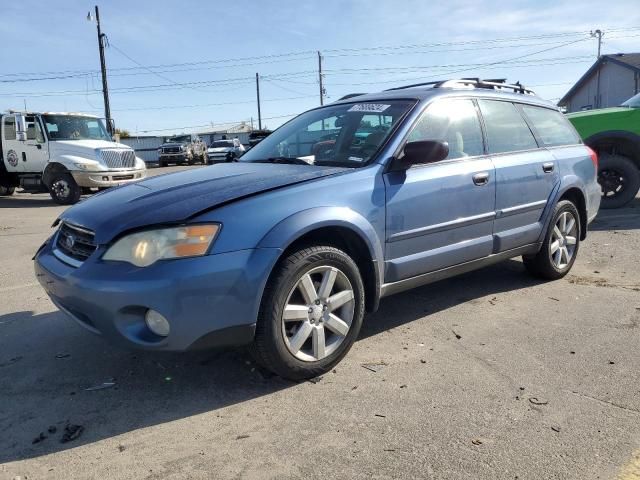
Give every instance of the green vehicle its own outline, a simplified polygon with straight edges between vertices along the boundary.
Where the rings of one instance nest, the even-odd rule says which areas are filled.
[[[620,107],[592,110],[568,114],[567,116],[587,145],[598,153],[599,159],[598,181],[602,189],[601,208],[619,208],[633,200],[640,189],[640,92],[623,103]]]

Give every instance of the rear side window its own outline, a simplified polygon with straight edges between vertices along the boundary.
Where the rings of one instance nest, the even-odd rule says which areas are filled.
[[[580,143],[580,138],[568,121],[559,111],[535,106],[523,105],[523,110],[532,123],[539,138],[545,146],[553,146],[572,145]]]
[[[482,155],[484,151],[482,133],[476,109],[472,101],[467,99],[457,99],[453,100],[443,99],[435,102],[429,106],[408,137],[408,141],[436,140],[445,141],[449,144],[449,154],[447,159],[454,159]]]
[[[16,140],[16,136],[15,117],[5,117],[4,124],[4,136],[5,140]]]
[[[488,146],[489,153],[500,153],[533,149],[538,147],[535,139],[527,124],[515,105],[509,102],[502,101],[482,100],[478,101],[485,122]]]

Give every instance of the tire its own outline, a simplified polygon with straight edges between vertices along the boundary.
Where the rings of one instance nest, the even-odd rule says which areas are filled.
[[[527,270],[535,277],[550,280],[555,280],[564,277],[571,269],[579,251],[581,231],[581,226],[579,213],[575,205],[567,200],[562,200],[555,206],[544,241],[540,250],[536,255],[523,255],[523,262]]]
[[[163,168],[167,166],[167,162],[163,161],[159,161],[159,167],[162,168]]]
[[[296,381],[316,377],[331,370],[347,353],[357,338],[363,320],[365,307],[363,282],[357,265],[347,254],[336,248],[328,246],[311,246],[292,253],[278,264],[265,288],[258,317],[252,353],[258,362],[266,368],[283,377]],[[289,308],[290,316],[285,328],[284,312],[286,306],[299,308]],[[341,305],[332,308],[329,302],[332,298]],[[320,288],[330,284],[329,288]]]
[[[14,194],[15,192],[15,187],[12,187],[0,186],[0,196],[10,196]]]
[[[625,156],[617,155],[604,154],[600,157],[598,173],[598,180],[602,189],[602,195],[601,208],[606,209],[620,208],[634,199],[640,188],[640,169],[632,160]]]
[[[76,203],[79,201],[81,194],[81,189],[70,174],[66,172],[53,173],[49,188],[49,192],[54,202],[61,205],[71,205]]]

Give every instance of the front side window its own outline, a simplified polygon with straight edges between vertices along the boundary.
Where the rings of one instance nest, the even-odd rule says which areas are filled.
[[[482,155],[484,151],[482,132],[475,106],[471,99],[443,99],[435,102],[429,106],[408,137],[408,142],[430,140],[437,140],[447,142],[449,146],[449,153],[447,159],[454,159]]]
[[[39,143],[44,143],[44,137],[38,121],[37,117],[33,116],[26,116],[25,119],[26,126],[27,140],[35,140]]]
[[[16,134],[15,117],[10,116],[8,117],[4,117],[4,140],[16,140]]]
[[[484,100],[478,100],[479,104],[486,128],[488,147],[490,153],[500,153],[533,149],[538,147],[535,139],[531,131],[517,108],[513,103],[504,101]]]
[[[328,106],[306,112],[276,130],[241,157],[240,161],[247,162],[280,163],[294,163],[314,165],[351,167],[356,168],[365,165],[375,154],[388,137],[393,129],[416,102],[405,100],[381,100],[373,102],[348,103]]]
[[[84,140],[88,139],[95,140],[104,140],[111,141],[111,138],[107,132],[101,120],[96,118],[82,116],[68,115],[43,115],[43,120],[50,140]]]
[[[565,117],[558,111],[546,108],[523,105],[523,110],[532,123],[540,139],[545,146],[551,146],[574,145],[581,142],[578,135]]]

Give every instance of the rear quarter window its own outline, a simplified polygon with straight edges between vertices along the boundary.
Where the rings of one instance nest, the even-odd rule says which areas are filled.
[[[527,105],[523,105],[522,107],[525,114],[533,125],[539,139],[546,146],[553,146],[574,145],[581,142],[580,137],[563,114],[558,111],[546,108]]]

